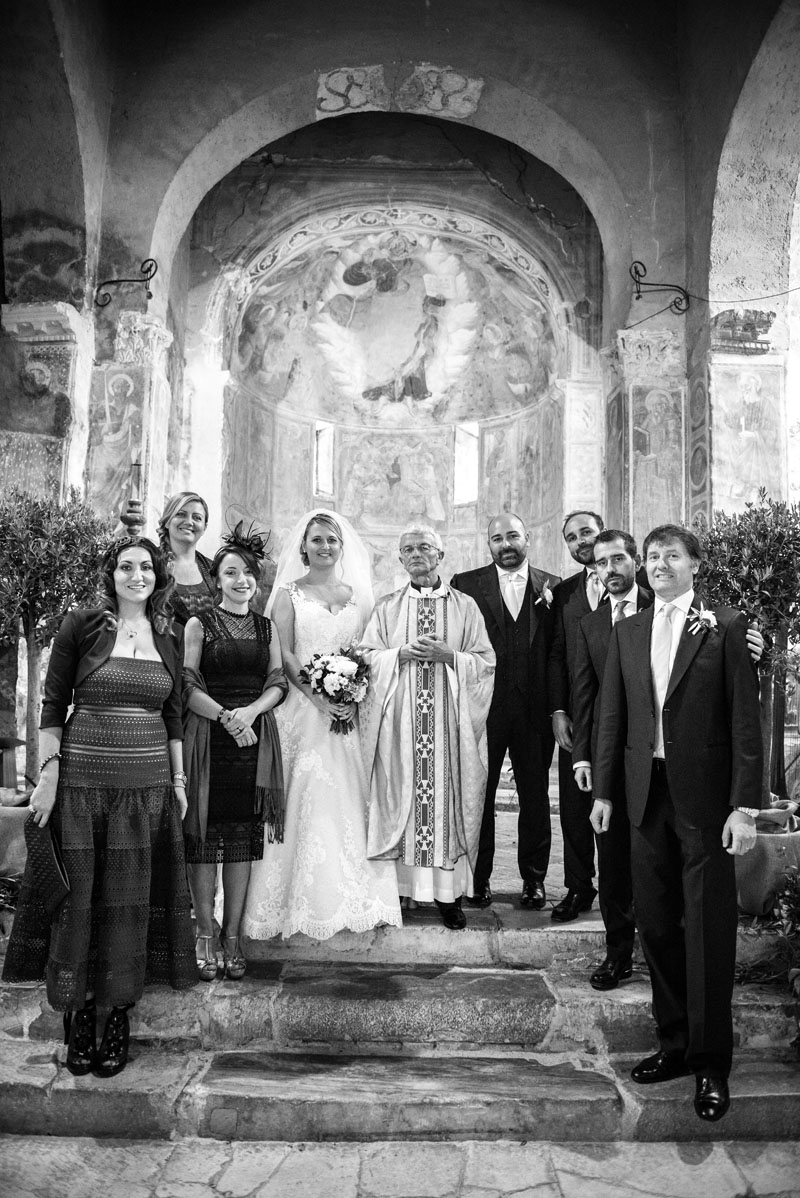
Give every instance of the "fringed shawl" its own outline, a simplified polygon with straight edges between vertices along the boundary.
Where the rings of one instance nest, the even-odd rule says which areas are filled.
[[[188,698],[195,689],[208,693],[202,674],[192,668],[184,667],[183,674],[184,718],[184,765],[188,778],[187,791],[188,809],[184,822],[184,831],[188,840],[201,844],[205,841],[207,829],[209,790],[210,742],[210,721],[189,709]],[[285,812],[285,795],[281,749],[272,710],[259,716],[256,725],[258,736],[258,751],[253,812],[266,825],[269,842],[283,843]],[[265,679],[261,693],[275,686],[282,692],[281,703],[285,699],[289,684],[281,667],[270,672]]]

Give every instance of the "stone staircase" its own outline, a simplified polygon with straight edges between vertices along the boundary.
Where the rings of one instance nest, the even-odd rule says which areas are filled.
[[[656,1087],[637,1087],[627,1078],[631,1063],[654,1048],[649,986],[642,966],[615,991],[600,995],[588,986],[588,972],[603,955],[602,925],[596,912],[563,928],[552,924],[548,913],[521,912],[508,896],[499,895],[490,909],[470,912],[465,932],[447,932],[433,911],[422,908],[407,913],[406,927],[357,936],[343,932],[322,946],[302,938],[251,946],[249,974],[240,983],[217,981],[182,994],[151,988],[132,1014],[132,1046],[129,1067],[115,1079],[74,1078],[63,1066],[59,1016],[46,1005],[43,986],[8,986],[0,989],[0,1132],[16,1134],[144,1139],[193,1138],[244,1141],[504,1140],[575,1142],[793,1139],[797,1135],[800,1071],[791,1043],[797,1020],[787,993],[756,986],[736,987],[734,1017],[738,1045],[729,1114],[719,1125],[702,1124],[693,1114],[691,1077]],[[740,940],[741,954],[753,953],[752,941]]]

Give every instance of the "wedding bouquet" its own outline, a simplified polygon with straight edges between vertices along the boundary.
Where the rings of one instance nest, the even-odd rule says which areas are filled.
[[[336,654],[313,653],[311,660],[299,670],[300,679],[309,684],[313,692],[320,694],[333,703],[361,703],[367,692],[369,668],[363,657],[354,646],[343,648]],[[344,719],[334,716],[331,725],[331,731],[338,734],[349,734],[354,727],[352,719]]]

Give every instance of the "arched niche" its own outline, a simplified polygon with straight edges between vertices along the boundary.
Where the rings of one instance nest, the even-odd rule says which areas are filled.
[[[221,478],[220,510],[270,526],[277,545],[299,513],[317,504],[336,507],[351,518],[370,544],[378,590],[389,590],[398,582],[397,535],[410,518],[432,523],[445,539],[448,574],[484,561],[486,521],[498,510],[517,511],[530,527],[534,558],[551,564],[561,560],[560,518],[570,494],[567,471],[583,470],[587,482],[577,501],[599,501],[602,452],[599,433],[602,392],[597,352],[602,306],[599,235],[582,203],[582,228],[570,232],[518,210],[470,164],[404,167],[300,163],[276,173],[264,169],[265,154],[243,165],[200,209],[194,222],[187,371],[197,429],[201,412],[204,435],[192,434],[192,478]]]

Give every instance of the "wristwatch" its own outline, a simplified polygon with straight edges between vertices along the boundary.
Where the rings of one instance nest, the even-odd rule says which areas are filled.
[[[760,809],[740,806],[733,809],[749,816],[754,819],[760,814]]]

